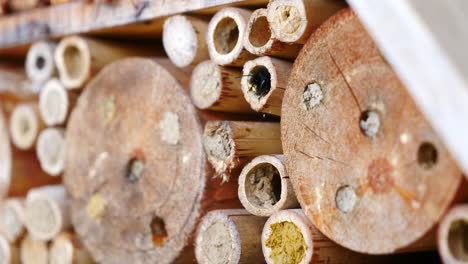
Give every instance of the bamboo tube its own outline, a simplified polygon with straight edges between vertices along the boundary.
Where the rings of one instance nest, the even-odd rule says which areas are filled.
[[[326,20],[338,11],[346,6],[346,2],[338,0],[273,0],[269,2],[267,10],[267,16],[270,27],[277,40],[289,43],[305,43],[312,32]]]
[[[55,54],[55,63],[60,75],[60,79],[63,85],[68,89],[79,89],[95,74],[106,65],[112,61],[126,57],[135,56],[151,56],[158,55],[159,51],[153,47],[132,45],[102,40],[78,36],[70,36],[61,40],[56,49]]]
[[[37,136],[40,132],[44,126],[43,122],[40,118],[37,103],[23,103],[25,104],[20,104],[15,107],[11,115],[9,124],[10,128],[10,134],[12,142],[16,147],[22,150],[28,150],[34,148]]]
[[[239,186],[238,193],[240,201],[249,213],[259,216],[270,216],[274,213],[284,209],[295,208],[299,208],[298,202],[295,196],[294,191],[285,167],[283,155],[263,155],[255,158],[244,167],[239,177]]]
[[[215,14],[209,23],[206,40],[211,60],[220,65],[229,66],[242,66],[247,61],[254,58],[255,56],[247,51],[244,47],[243,41],[248,20],[251,14],[251,11],[245,9],[230,7],[221,10]]]
[[[2,202],[0,214],[0,231],[9,242],[13,244],[21,238],[25,230],[24,225],[24,198],[10,198]]]
[[[292,67],[292,63],[269,57],[261,57],[247,62],[243,68],[243,72],[244,78],[242,78],[241,84],[245,99],[255,111],[281,116],[281,106],[289,75]]]
[[[261,241],[261,234],[266,218],[252,215],[245,210],[240,209],[236,210],[232,209],[216,210],[209,213],[203,218],[199,226],[195,243],[195,249],[197,262],[201,264],[221,264],[264,263],[264,258],[262,254]]]
[[[272,56],[290,60],[294,60],[302,47],[302,45],[285,43],[278,40],[276,36],[271,30],[270,26],[267,19],[267,8],[262,8],[254,11],[249,19],[244,38],[244,47],[251,53],[260,56]]]
[[[66,230],[71,226],[68,209],[66,193],[63,185],[49,185],[30,190],[27,195],[26,200],[24,222],[29,234],[35,239],[45,241],[53,239],[59,232]]]
[[[47,128],[41,132],[38,138],[38,142],[36,148],[37,156],[40,162],[41,168],[47,173],[52,176],[57,176],[63,173],[64,168],[65,150],[66,152],[65,143],[65,130],[61,128]]]
[[[67,3],[72,1],[74,0],[50,0],[51,5],[55,5]]]
[[[169,18],[164,22],[163,33],[163,37],[162,39],[164,48],[170,60],[178,67],[194,66],[203,61],[209,59],[208,49],[206,43],[206,34],[208,23],[204,20],[193,16],[177,15]]]
[[[7,93],[24,96],[32,96],[37,90],[38,85],[33,85],[28,78],[25,72],[23,67],[19,65],[5,64],[0,64],[0,93]]]
[[[10,142],[8,134],[8,131],[5,118],[4,119],[3,111],[0,111],[0,199],[6,196],[8,192],[10,186],[12,170],[12,152],[10,146]]]
[[[71,91],[67,91],[60,82],[60,81],[54,78],[49,80],[44,86],[41,90],[39,98],[39,108],[42,119],[46,125],[51,126],[64,125],[72,108],[74,107],[78,95]]]
[[[205,126],[203,138],[203,144],[208,160],[216,171],[215,177],[222,177],[223,183],[228,181],[234,169],[246,163],[248,159],[259,155],[268,154],[282,154],[282,150],[280,136],[280,128],[279,123],[255,122],[229,121],[209,121]]]
[[[34,238],[28,235],[21,241],[19,252],[20,250],[20,259],[22,264],[48,264],[48,250],[46,241],[35,240]]]
[[[192,263],[194,258],[193,235],[196,225],[205,212],[215,209],[242,207],[237,197],[237,183],[230,183],[220,186],[220,181],[212,181],[202,147],[202,125],[184,89],[188,82],[189,76],[166,60],[157,60],[141,58],[129,58],[113,63],[106,67],[87,85],[70,117],[67,129],[64,183],[70,194],[71,213],[75,230],[98,263]]]
[[[10,244],[6,238],[2,235],[0,235],[0,264],[20,264],[18,249],[16,246]]]
[[[81,243],[74,233],[66,232],[62,232],[54,238],[53,242],[49,251],[49,264],[93,264],[95,263],[92,258],[88,252]]]
[[[242,77],[242,72],[236,68],[225,67],[217,65],[213,62],[208,60],[201,63],[195,67],[191,75],[190,92],[193,103],[200,109],[204,109],[218,111],[244,113],[249,113],[254,112],[244,98],[240,82],[240,77]]]
[[[56,74],[56,69],[54,59],[54,53],[57,43],[52,41],[40,41],[33,44],[30,48],[27,54],[25,66],[26,72],[28,77],[34,82],[42,84],[52,77]]]
[[[9,9],[15,12],[18,12],[36,8],[42,6],[46,5],[49,2],[46,0],[8,0],[8,5]]]
[[[468,263],[468,252],[465,247],[468,243],[468,204],[453,206],[444,217],[438,227],[438,247],[441,258],[444,263],[463,264]]]
[[[421,245],[413,243],[428,233],[455,198],[463,178],[461,169],[457,166],[451,155],[416,105],[354,13],[350,9],[340,12],[322,25],[312,36],[295,62],[284,98],[281,123],[283,147],[286,163],[298,200],[308,216],[327,237],[348,248],[362,253],[383,254],[398,251],[418,250]]]

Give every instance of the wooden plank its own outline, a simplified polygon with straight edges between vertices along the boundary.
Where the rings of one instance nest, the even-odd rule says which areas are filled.
[[[91,3],[87,1],[80,1],[22,12],[14,15],[0,17],[0,48],[9,47],[29,43],[36,40],[51,37],[56,37],[102,29],[153,19],[179,13],[211,8],[227,4],[236,5],[253,5],[266,4],[268,0],[153,0],[121,0],[114,3],[105,3],[98,1]]]
[[[465,22],[465,15],[468,11],[468,2],[464,0],[441,1],[437,0],[384,0],[378,1],[356,0],[348,0],[349,4],[353,7],[375,39],[381,50],[407,87],[421,109],[445,142],[466,173],[468,169],[468,122],[466,122],[468,115],[468,53],[466,49],[468,42],[468,29]]]

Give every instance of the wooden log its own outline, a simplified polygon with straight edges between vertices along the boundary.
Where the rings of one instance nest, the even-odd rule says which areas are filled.
[[[245,99],[255,111],[281,116],[281,107],[284,94],[292,67],[292,63],[285,61],[265,56],[246,62],[243,68],[243,76],[241,84]]]
[[[7,238],[4,236],[0,234],[0,263],[3,264],[20,264],[19,254],[18,249],[16,246],[10,244]]]
[[[239,187],[238,192],[239,198],[244,207],[253,215],[262,216],[270,216],[274,213],[284,209],[299,208],[299,204],[297,200],[284,163],[284,159],[283,155],[263,155],[255,158],[244,167],[239,177]]]
[[[283,102],[282,128],[282,139],[286,164],[298,199],[308,216],[327,237],[346,247],[359,252],[381,254],[407,250],[416,250],[420,245],[410,245],[425,235],[437,222],[454,199],[463,179],[461,171],[444,145],[420,111],[353,12],[349,9],[340,12],[325,23],[313,34],[296,60],[288,84]]]
[[[41,168],[47,173],[52,176],[57,176],[63,173],[64,168],[65,150],[65,130],[62,128],[47,128],[41,132],[38,138],[36,149],[36,153],[38,158],[40,162]]]
[[[202,125],[182,85],[187,85],[189,76],[167,61],[139,58],[129,58],[111,64],[103,69],[88,85],[81,95],[68,123],[66,138],[66,157],[64,182],[70,194],[72,220],[76,231],[97,262],[114,263],[194,263],[193,234],[196,224],[206,211],[224,208],[241,208],[237,196],[237,182],[219,186],[220,182],[210,180],[202,145]]]
[[[289,43],[305,43],[312,32],[326,20],[338,11],[346,6],[346,2],[339,0],[275,0],[269,2],[267,10],[267,16],[271,29],[278,40]]]
[[[50,185],[37,188],[30,190],[27,195],[25,205],[25,215],[24,222],[30,236],[38,240],[45,241],[53,239],[59,233],[71,227],[70,219],[69,216],[66,191],[63,185],[59,184],[60,185]]]
[[[15,244],[22,236],[25,230],[24,225],[24,198],[12,198],[2,201],[0,208],[0,231],[8,241],[10,243]]]
[[[267,219],[263,217],[255,216],[242,209],[227,209],[223,210],[215,210],[207,214],[202,220],[198,228],[195,244],[195,250],[197,262],[201,264],[221,264],[264,263],[265,260],[262,254],[261,241],[261,237],[263,226]]]
[[[444,263],[452,263],[461,264],[468,263],[468,253],[465,246],[468,244],[468,204],[462,204],[452,207],[443,218],[438,227],[438,247],[441,258]]]
[[[47,242],[34,239],[34,238],[28,235],[21,241],[19,252],[20,250],[20,260],[22,264],[48,264],[48,249]]]
[[[242,66],[245,62],[254,58],[255,56],[247,51],[244,47],[243,41],[247,25],[248,20],[251,14],[251,11],[245,9],[230,7],[221,10],[215,14],[209,22],[206,41],[211,60],[220,65],[229,66]]]
[[[36,83],[43,85],[46,81],[56,75],[56,69],[54,59],[54,53],[57,43],[53,41],[40,41],[33,44],[30,48],[27,54],[26,59],[25,67],[27,75],[29,79]]]
[[[22,103],[16,106],[11,114],[9,122],[10,134],[12,143],[18,148],[22,150],[29,150],[34,148],[37,137],[40,132],[44,127],[43,121],[41,120],[37,103],[30,102],[32,103]]]
[[[203,61],[209,59],[209,55],[206,40],[206,33],[208,24],[205,20],[192,16],[177,15],[169,18],[164,22],[163,35],[162,39],[164,48],[169,58],[176,66],[181,67],[194,66]]]
[[[69,114],[74,106],[78,97],[78,94],[72,91],[67,91],[60,82],[59,80],[54,78],[47,81],[41,90],[39,98],[39,108],[41,117],[45,124],[49,126],[53,126],[64,125],[67,119]]]
[[[112,61],[126,57],[135,56],[154,56],[160,54],[159,50],[149,46],[134,45],[96,39],[87,37],[75,36],[70,36],[61,40],[56,49],[55,54],[55,63],[60,75],[60,79],[63,85],[68,89],[79,89],[95,74],[106,65]]]
[[[290,60],[294,60],[303,46],[299,44],[292,44],[279,41],[274,33],[271,29],[267,17],[267,8],[262,8],[254,11],[250,17],[248,22],[244,39],[244,47],[251,53],[260,56],[272,56]]]
[[[27,10],[36,8],[48,4],[49,0],[8,0],[8,7],[11,11],[15,12],[19,12]]]
[[[190,85],[190,92],[193,103],[200,109],[228,112],[241,113],[252,113],[253,111],[245,100],[242,92],[241,83],[242,72],[236,68],[220,66],[213,62],[208,60],[201,63],[196,66],[192,73]]]
[[[224,183],[228,181],[234,169],[240,167],[250,159],[257,156],[265,154],[282,154],[282,150],[280,136],[280,127],[279,123],[269,122],[255,122],[233,121],[209,121],[205,126],[203,137],[203,143],[207,158],[215,170],[215,177],[221,177]]]
[[[93,264],[95,263],[86,248],[82,244],[76,234],[69,232],[62,232],[55,237],[50,248],[49,253],[49,264]]]

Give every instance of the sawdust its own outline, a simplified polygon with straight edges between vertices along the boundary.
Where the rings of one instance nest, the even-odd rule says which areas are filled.
[[[231,255],[232,247],[232,241],[228,226],[222,222],[216,221],[211,224],[203,233],[203,237],[202,241],[201,246],[204,250],[203,252],[207,259],[209,259],[211,264],[222,264],[229,263],[229,259]]]
[[[303,235],[300,229],[294,223],[287,221],[276,223],[270,225],[271,233],[267,240],[265,242],[266,247],[270,248],[271,252],[269,257],[273,260],[274,264],[296,264],[300,263],[303,259],[305,255],[307,248]]]

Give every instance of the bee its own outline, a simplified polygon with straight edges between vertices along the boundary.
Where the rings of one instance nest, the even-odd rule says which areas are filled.
[[[262,68],[252,71],[253,73],[249,75],[243,75],[239,77],[250,77],[248,81],[248,83],[249,91],[253,92],[256,96],[260,97],[264,96],[268,94],[271,88],[271,75],[267,68],[263,67],[260,67]]]

